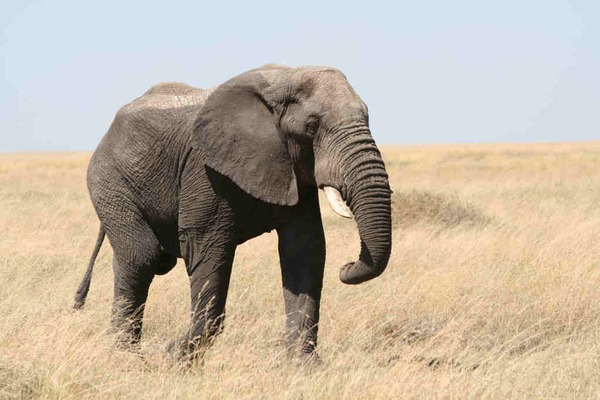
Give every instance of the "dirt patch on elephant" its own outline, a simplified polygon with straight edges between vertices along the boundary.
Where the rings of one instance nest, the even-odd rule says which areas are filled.
[[[463,201],[454,195],[438,194],[424,191],[395,192],[392,197],[392,205],[393,223],[394,227],[408,227],[420,223],[432,223],[444,228],[453,228],[458,226],[479,227],[487,225],[491,219],[479,208]]]

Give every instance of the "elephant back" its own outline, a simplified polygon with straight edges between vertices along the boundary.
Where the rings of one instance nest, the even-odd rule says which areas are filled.
[[[135,112],[146,109],[174,109],[178,108],[203,105],[206,100],[213,90],[212,89],[204,90],[193,87],[184,83],[174,82],[165,82],[153,86],[149,89],[140,97],[136,99],[122,108],[120,112]]]

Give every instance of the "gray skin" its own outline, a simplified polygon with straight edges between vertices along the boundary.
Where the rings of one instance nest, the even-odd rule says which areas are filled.
[[[369,130],[367,108],[340,71],[325,67],[291,67],[268,65],[242,74],[211,90],[201,90],[182,84],[168,83],[154,86],[142,96],[119,110],[110,128],[91,157],[87,178],[90,195],[101,224],[95,250],[75,300],[75,309],[83,306],[89,288],[94,261],[106,232],[113,248],[114,294],[112,325],[119,334],[119,343],[129,345],[139,343],[144,307],[153,276],[165,274],[175,266],[177,258],[184,259],[191,286],[191,324],[187,333],[171,344],[170,349],[182,356],[189,356],[210,342],[221,329],[235,250],[238,245],[265,232],[277,229],[286,318],[286,346],[293,354],[310,356],[316,348],[320,301],[325,259],[325,242],[318,200],[318,188],[330,186],[338,190],[355,217],[361,240],[361,252],[357,261],[345,264],[340,271],[340,280],[347,284],[357,284],[379,276],[385,270],[391,251],[391,232],[390,189],[384,163]]]

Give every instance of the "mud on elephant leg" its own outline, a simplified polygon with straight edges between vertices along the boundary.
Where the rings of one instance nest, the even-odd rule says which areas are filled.
[[[171,342],[168,347],[168,352],[183,361],[191,361],[201,356],[204,351],[221,331],[225,316],[225,308],[236,244],[235,238],[225,230],[214,229],[204,233],[192,229],[188,229],[180,234],[181,248],[187,271],[190,278],[191,306],[191,321],[189,331],[178,340]]]

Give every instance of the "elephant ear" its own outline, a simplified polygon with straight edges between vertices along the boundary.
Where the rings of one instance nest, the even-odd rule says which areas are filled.
[[[269,203],[281,205],[295,205],[298,201],[298,191],[296,177],[284,137],[278,130],[273,107],[263,95],[263,90],[269,86],[268,82],[258,74],[247,73],[239,76],[221,85],[209,96],[197,117],[194,130],[193,145],[204,150],[206,166],[227,177],[251,196]]]

